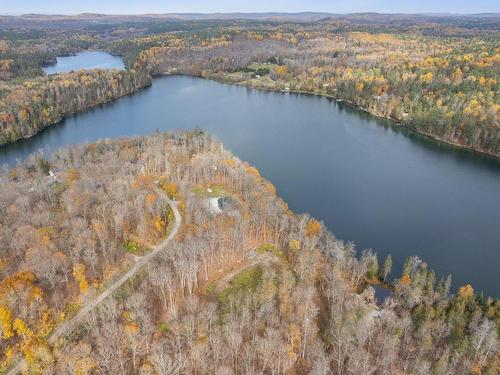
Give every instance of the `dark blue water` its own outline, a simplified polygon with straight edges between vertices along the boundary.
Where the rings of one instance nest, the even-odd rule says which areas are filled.
[[[378,304],[383,304],[387,298],[391,297],[392,293],[393,292],[389,289],[379,285],[374,285],[373,287],[375,291],[375,297]]]
[[[201,128],[213,134],[242,159],[254,164],[277,188],[278,192],[295,212],[307,212],[323,221],[340,239],[355,241],[358,249],[373,248],[383,257],[390,253],[394,260],[393,270],[400,270],[404,259],[410,255],[418,255],[441,275],[452,274],[454,287],[467,283],[489,295],[500,296],[498,265],[500,261],[500,163],[469,152],[460,151],[411,133],[346,106],[323,98],[300,95],[263,92],[190,77],[173,76],[155,79],[152,87],[134,95],[71,117],[31,138],[0,149],[0,163],[12,163],[41,148],[51,150],[69,144],[142,134],[150,134],[156,130]]]
[[[124,64],[121,58],[102,51],[86,51],[78,53],[74,56],[60,57],[57,58],[57,64],[48,66],[44,68],[45,74],[51,74],[75,71],[82,69],[124,69]]]

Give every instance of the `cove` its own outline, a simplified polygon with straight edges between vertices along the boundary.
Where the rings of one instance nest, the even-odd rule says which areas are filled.
[[[173,76],[154,79],[152,87],[125,98],[70,117],[32,137],[0,148],[0,164],[12,164],[41,148],[49,152],[70,144],[94,141],[98,139],[150,134],[156,130],[187,129],[200,128],[214,135],[242,159],[256,166],[277,188],[277,192],[296,213],[306,212],[323,221],[339,239],[355,242],[357,249],[372,248],[378,253],[381,263],[387,254],[392,254],[394,263],[392,277],[398,277],[406,256],[418,255],[442,276],[452,273],[454,290],[467,282],[487,295],[499,297],[498,268],[500,261],[500,162],[471,152],[459,150],[410,132],[387,121],[374,118],[347,105],[320,97],[259,91],[186,76]]]

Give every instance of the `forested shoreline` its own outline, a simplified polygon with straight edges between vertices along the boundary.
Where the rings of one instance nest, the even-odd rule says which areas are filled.
[[[451,278],[438,278],[428,265],[417,257],[409,257],[402,270],[391,270],[391,259],[379,260],[371,250],[357,250],[354,244],[340,241],[319,222],[308,215],[295,215],[276,194],[274,188],[256,169],[235,157],[208,134],[195,131],[167,133],[80,145],[57,151],[50,160],[38,153],[12,169],[0,172],[3,193],[0,197],[0,246],[2,250],[0,292],[0,347],[4,372],[20,353],[26,360],[28,374],[87,374],[110,373],[137,374],[232,373],[261,374],[304,373],[373,374],[377,373],[452,374],[495,374],[498,368],[500,301],[475,292],[470,285],[461,286],[456,294],[450,293]],[[74,331],[50,345],[47,340],[54,328],[71,317],[167,235],[173,218],[158,189],[177,201],[182,217],[182,227],[169,248],[92,313]],[[393,294],[383,302],[375,302],[372,285],[389,284]],[[210,200],[223,197],[225,203],[214,211]]]
[[[495,156],[500,157],[500,107],[498,97],[498,70],[500,62],[497,42],[488,45],[479,40],[454,42],[454,50],[443,40],[436,40],[413,36],[404,38],[387,34],[352,33],[339,35],[322,32],[310,32],[300,40],[296,32],[284,33],[276,32],[272,35],[253,33],[226,35],[189,47],[164,47],[151,50],[152,60],[157,63],[158,71],[164,73],[184,73],[229,83],[235,83],[264,90],[304,93],[326,96],[345,101],[373,115],[393,120],[412,130],[443,142]],[[401,49],[401,55],[397,55],[391,48]]]
[[[476,291],[473,285],[452,285],[452,276],[438,275],[424,259],[410,255],[401,269],[392,269],[392,258],[379,259],[372,249],[358,249],[354,243],[341,241],[325,225],[308,214],[294,214],[257,169],[233,155],[225,146],[201,129],[99,141],[61,149],[48,156],[40,152],[0,170],[0,375],[20,364],[22,373],[33,375],[77,375],[117,374],[128,375],[234,374],[389,375],[496,375],[500,368],[500,299]],[[140,17],[84,15],[73,17],[0,17],[0,62],[0,145],[30,136],[67,116],[133,93],[151,84],[157,74],[186,74],[261,89],[322,95],[345,101],[375,115],[391,119],[432,138],[500,157],[499,90],[500,55],[498,18],[352,15],[300,22],[289,20],[169,20]],[[104,50],[124,57],[126,70],[84,70],[46,76],[41,68],[60,56],[88,49]],[[51,335],[143,260],[145,265],[67,332],[51,341]],[[171,235],[176,237],[153,258],[144,257]],[[382,288],[389,296],[377,299],[375,288]]]
[[[20,139],[32,136],[47,126],[58,122],[67,116],[117,99],[130,94],[151,85],[152,79],[149,73],[138,65],[137,70],[133,69],[121,71],[91,70],[60,74],[28,80],[18,85],[9,85],[4,91],[0,101],[0,124],[0,145],[13,142]]]
[[[498,30],[489,20],[482,29],[475,20],[459,19],[450,25],[449,20],[436,19],[436,23],[423,22],[417,17],[411,21],[388,24],[380,20],[348,18],[342,20],[330,19],[314,22],[249,22],[243,26],[240,21],[159,23],[138,22],[133,29],[118,23],[100,27],[83,23],[72,36],[72,29],[28,31],[13,29],[0,38],[0,144],[28,136],[68,114],[129,94],[151,83],[152,76],[161,73],[189,74],[267,90],[308,93],[343,100],[373,115],[393,120],[414,131],[446,143],[500,157],[500,108],[499,89],[500,51]],[[55,56],[73,53],[88,48],[106,50],[123,57],[128,69],[125,74],[96,79],[85,93],[73,92],[84,96],[93,91],[86,103],[73,106],[54,103],[54,84],[62,85],[63,79],[55,83],[40,77],[42,65],[53,60]],[[25,98],[24,109],[15,103],[19,97]],[[26,118],[31,106],[36,111]],[[67,80],[76,79],[69,74]],[[109,91],[104,95],[96,91]]]

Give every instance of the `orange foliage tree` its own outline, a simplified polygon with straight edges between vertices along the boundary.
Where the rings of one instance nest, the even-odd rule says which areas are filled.
[[[315,219],[311,219],[306,225],[305,232],[308,237],[312,237],[320,234],[322,230],[321,224]]]

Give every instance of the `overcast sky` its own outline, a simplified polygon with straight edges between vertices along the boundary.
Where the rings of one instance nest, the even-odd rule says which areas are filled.
[[[223,12],[268,12],[272,11],[289,12],[315,11],[337,13],[366,12],[401,13],[426,13],[431,12],[464,13],[500,12],[500,0],[494,0],[249,0],[245,1],[233,0],[102,0],[0,0],[0,14],[42,13],[47,14],[74,14],[86,12],[114,14],[172,13],[198,12],[202,13]]]

